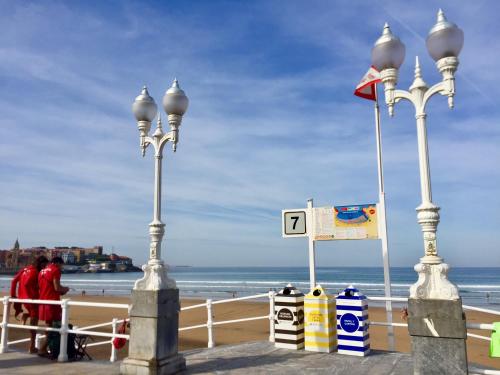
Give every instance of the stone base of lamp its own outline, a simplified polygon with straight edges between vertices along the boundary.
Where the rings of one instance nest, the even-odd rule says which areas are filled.
[[[468,367],[466,347],[466,340],[467,336],[465,315],[463,312],[461,299],[455,300],[431,299],[419,299],[409,298],[408,303],[408,329],[411,337],[412,353],[414,361],[414,375],[451,374],[455,375],[468,374]]]
[[[123,361],[120,367],[120,374],[149,375],[165,375],[181,373],[186,369],[185,360],[182,355],[176,355],[176,356],[163,359],[163,360],[155,362],[154,364],[146,360],[138,360],[127,358]]]
[[[132,290],[132,307],[130,313],[130,328],[129,355],[122,363],[120,367],[120,373],[130,375],[159,375],[176,374],[186,369],[184,357],[178,353],[178,316],[180,308],[179,299],[179,289],[173,289],[147,290]]]
[[[133,290],[153,290],[172,289],[176,289],[176,284],[175,280],[169,278],[167,273],[168,267],[162,260],[154,259],[150,259],[147,264],[142,266],[142,270],[145,272],[143,278],[136,280]]]
[[[431,299],[454,300],[458,300],[459,298],[458,288],[448,280],[447,275],[449,267],[446,263],[441,263],[443,259],[437,256],[429,255],[420,259],[421,263],[417,264],[414,268],[418,275],[418,281],[410,287],[410,298],[421,299]]]

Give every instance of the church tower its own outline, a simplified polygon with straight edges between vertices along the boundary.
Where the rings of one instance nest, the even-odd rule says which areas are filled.
[[[8,268],[16,269],[19,267],[18,266],[20,247],[18,239],[17,237],[13,248],[11,251],[11,254],[8,260],[7,265]]]

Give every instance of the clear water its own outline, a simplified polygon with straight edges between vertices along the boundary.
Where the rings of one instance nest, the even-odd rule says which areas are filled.
[[[222,299],[262,293],[272,290],[279,290],[289,283],[306,292],[309,287],[309,270],[305,267],[189,267],[171,268],[169,275],[176,280],[182,297],[190,297]],[[500,309],[500,268],[452,268],[448,277],[459,286],[464,305],[487,306],[494,309]],[[330,293],[335,294],[352,284],[360,289],[366,296],[384,296],[383,269],[376,267],[318,267],[316,273],[317,281]],[[142,273],[110,273],[106,274],[65,274],[62,278],[62,283],[72,288],[71,294],[80,294],[83,289],[88,294],[102,294],[103,289],[105,295],[128,295],[136,279],[142,277]],[[410,286],[418,278],[412,267],[406,268],[391,268],[392,296],[408,296]],[[0,278],[0,292],[7,292],[10,287],[11,276],[2,276]]]

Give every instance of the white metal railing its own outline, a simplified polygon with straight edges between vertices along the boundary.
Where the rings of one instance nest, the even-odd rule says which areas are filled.
[[[407,302],[409,298],[405,297],[373,297],[367,296],[368,301],[369,300],[378,301],[385,301],[402,302]]]
[[[469,375],[483,374],[488,375],[500,375],[500,370],[483,369],[471,366],[471,367],[468,368],[469,371]]]
[[[58,332],[60,335],[60,352],[58,358],[59,363],[68,361],[67,353],[68,335],[71,333],[76,334],[109,338],[109,340],[88,344],[88,347],[107,344],[111,346],[110,362],[114,362],[117,358],[117,353],[112,342],[116,338],[123,338],[129,341],[129,335],[117,333],[117,326],[124,321],[115,318],[110,322],[80,328],[76,327],[70,330],[69,326],[70,306],[109,308],[127,309],[127,313],[129,309],[129,304],[102,303],[94,302],[71,301],[70,299],[64,299],[60,301],[22,299],[5,296],[3,299],[3,316],[1,325],[2,331],[0,337],[0,353],[4,353],[8,350],[8,346],[19,343],[29,341],[29,339],[19,340],[8,342],[8,336],[9,328],[13,328],[46,332]],[[9,315],[10,303],[16,303],[14,302],[35,304],[54,305],[60,305],[62,312],[61,327],[57,328],[9,323]],[[107,326],[112,325],[112,333],[96,331],[90,331],[93,329]],[[41,336],[37,334],[36,345],[38,348]]]
[[[113,317],[113,321],[94,325],[82,327],[76,327],[73,329],[86,330],[97,328],[105,327],[111,325],[113,333],[117,334],[117,329],[119,324],[123,324],[124,320],[119,320]],[[115,362],[117,358],[117,351],[113,344],[113,337],[109,340],[101,341],[87,344],[86,347],[91,347],[105,345],[111,345],[111,352],[110,361]],[[42,335],[37,333],[35,341],[35,348],[40,349],[41,345],[40,343],[41,339],[46,337],[46,335]],[[8,346],[22,343],[29,342],[31,338],[27,338],[8,342]],[[18,328],[11,325],[13,324],[9,324],[9,327]],[[23,328],[27,326],[24,324]]]
[[[259,294],[248,296],[214,301],[211,299],[207,299],[205,303],[188,306],[181,308],[181,311],[191,310],[197,308],[207,308],[207,323],[179,328],[179,331],[184,331],[201,328],[207,328],[207,334],[208,340],[207,347],[212,349],[215,345],[215,342],[213,328],[214,326],[237,323],[265,319],[269,319],[269,328],[270,330],[269,341],[274,342],[274,299],[276,292],[270,291],[267,293]],[[237,319],[214,322],[215,317],[212,306],[218,304],[228,303],[238,301],[256,299],[260,299],[263,298],[269,298],[269,314],[261,316]]]
[[[493,330],[493,324],[478,323],[474,323],[470,322],[472,323],[467,323],[467,328],[475,329],[492,330]]]
[[[462,308],[466,310],[477,311],[492,314],[496,315],[500,315],[500,311],[489,309],[481,308],[468,305],[463,305]]]
[[[391,322],[393,323],[385,322],[376,322],[368,321],[369,325],[376,326],[385,326],[402,327],[406,327],[409,325],[405,323],[397,323]],[[467,328],[480,329],[485,329],[489,330],[493,329],[493,325],[489,324],[488,324],[467,323]],[[471,337],[488,341],[491,341],[491,338],[489,337],[484,336],[471,333],[467,332],[467,336]]]
[[[477,323],[472,323],[472,322],[466,324],[466,328],[471,329],[487,330],[489,331],[493,330],[493,324]],[[491,338],[486,336],[479,335],[472,333],[467,332],[467,336],[487,341],[491,341]],[[497,373],[500,374],[500,372]]]
[[[30,329],[47,332],[51,331],[60,333],[61,337],[60,353],[57,361],[62,362],[67,361],[67,337],[68,333],[82,334],[91,336],[106,337],[112,339],[89,344],[88,347],[111,344],[111,352],[110,361],[114,362],[117,358],[116,350],[112,344],[113,338],[122,338],[129,339],[129,335],[117,333],[117,327],[123,320],[114,319],[110,322],[79,328],[69,329],[69,306],[76,306],[129,309],[129,304],[123,304],[73,301],[67,299],[58,301],[19,299],[14,299],[7,296],[3,298],[3,320],[0,326],[2,330],[0,338],[0,353],[4,353],[9,345],[30,341],[26,339],[7,342],[9,328]],[[208,348],[213,348],[215,344],[213,326],[265,319],[269,319],[269,341],[274,342],[274,299],[276,292],[271,291],[265,293],[248,296],[214,301],[208,298],[205,303],[182,307],[181,312],[197,308],[207,308],[207,323],[179,328],[179,331],[184,331],[202,328],[207,328]],[[62,311],[62,321],[61,328],[54,328],[24,325],[8,323],[9,307],[9,302],[61,305]],[[214,322],[213,305],[245,300],[267,298],[269,299],[269,314],[267,315]],[[367,300],[379,301],[408,302],[408,297],[373,297],[367,296]],[[467,329],[493,330],[493,324],[477,323],[467,323]],[[469,310],[492,314],[500,315],[500,311],[463,305],[464,310]],[[500,375],[500,371],[481,369],[472,367],[468,369],[472,373],[494,375]],[[406,323],[396,323],[380,322],[372,321],[369,325],[378,326],[408,327]],[[112,325],[112,333],[94,331],[90,330],[103,327]],[[485,340],[492,340],[488,337],[471,333],[466,333],[470,337]],[[43,336],[37,335],[37,341]]]
[[[479,368],[471,366],[468,368],[469,374],[474,375],[476,374],[481,375],[500,375],[500,370],[484,369]],[[474,329],[487,330],[491,331],[493,328],[493,324],[477,323],[473,323],[471,322],[466,324],[466,329]],[[500,311],[495,310],[476,307],[468,305],[462,305],[463,309],[466,310],[476,311],[486,313],[497,315],[500,315]],[[389,300],[399,302],[404,302],[408,300],[408,298],[402,297],[394,297],[390,298],[386,297],[366,297],[370,300],[380,301]],[[407,327],[407,323],[399,323],[377,322],[369,322],[370,325],[381,326],[390,326],[388,325],[403,327]],[[467,336],[487,341],[491,341],[490,337],[479,335],[467,332]]]
[[[181,308],[181,311],[205,307],[207,310],[207,323],[180,328],[179,331],[183,331],[202,328],[207,328],[208,343],[207,347],[212,349],[215,345],[213,331],[214,326],[269,318],[270,322],[270,328],[269,341],[274,343],[274,297],[276,293],[273,290],[268,293],[215,301],[207,299],[206,303],[193,305]],[[262,298],[269,297],[269,315],[255,317],[236,319],[218,322],[214,322],[214,316],[212,306],[215,304],[219,304],[245,300]],[[408,297],[373,297],[367,296],[367,300],[378,301],[408,302]],[[493,324],[475,323],[467,323],[467,328],[472,329],[493,330]],[[382,326],[407,327],[407,323],[394,323],[371,321],[368,323],[373,326]],[[500,311],[475,307],[467,305],[463,305],[464,310],[471,310],[500,315]],[[466,333],[470,337],[490,341],[490,337],[483,336],[471,333]]]
[[[386,322],[382,322],[370,321],[368,322],[370,326],[384,326],[403,327],[407,327],[408,325],[409,324],[403,323],[399,323],[391,322],[393,323]]]
[[[384,301],[389,300],[397,302],[404,302],[408,301],[408,297],[367,297],[367,299],[377,301]],[[466,310],[477,311],[491,314],[500,315],[500,311],[476,307],[467,305],[463,305],[463,309]],[[472,323],[467,323],[466,327],[469,329],[492,330],[493,326],[492,324],[478,323],[474,323],[470,322]],[[370,322],[370,325],[381,326],[407,327],[407,324],[403,323],[372,322]],[[467,333],[468,336],[480,339],[491,341],[491,338],[488,337],[470,333]]]

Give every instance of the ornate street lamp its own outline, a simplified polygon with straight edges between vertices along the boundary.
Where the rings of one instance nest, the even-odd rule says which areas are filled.
[[[447,96],[449,108],[453,108],[453,98],[455,94],[455,74],[458,64],[458,55],[463,45],[463,32],[454,24],[446,20],[443,12],[439,10],[436,23],[429,32],[427,39],[427,48],[442,76],[442,81],[429,88],[422,77],[419,61],[417,56],[413,82],[408,91],[396,89],[399,68],[404,60],[405,48],[402,42],[392,34],[388,24],[384,26],[383,34],[376,42],[372,50],[372,63],[380,72],[385,92],[385,99],[390,116],[394,115],[394,104],[403,99],[414,104],[417,130],[421,193],[422,203],[416,208],[418,222],[422,227],[424,247],[424,255],[414,268],[418,275],[418,281],[410,287],[410,297],[408,301],[408,328],[411,338],[415,373],[440,373],[467,374],[466,331],[465,317],[457,287],[448,280],[447,275],[449,268],[438,255],[436,236],[437,226],[440,220],[439,209],[432,201],[432,197],[426,125],[426,116],[425,108],[429,99],[436,94]]]
[[[148,146],[152,145],[154,149],[155,165],[154,204],[153,221],[149,224],[151,240],[149,261],[147,265],[143,267],[145,274],[143,278],[136,281],[134,289],[157,290],[165,288],[175,288],[175,281],[167,277],[167,269],[161,258],[161,243],[164,233],[165,224],[161,220],[161,187],[163,148],[168,141],[172,142],[173,151],[176,151],[178,140],[178,133],[182,118],[187,109],[189,101],[183,90],[179,86],[176,78],[171,87],[167,90],[163,99],[163,107],[168,116],[170,131],[164,134],[160,113],[158,113],[157,127],[152,136],[148,136],[150,129],[157,112],[157,105],[144,85],[140,95],[136,97],[132,107],[137,123],[140,134],[140,145],[143,157]]]
[[[442,10],[439,10],[436,25],[431,29],[427,38],[427,48],[443,77],[442,81],[429,88],[422,78],[418,57],[416,58],[415,77],[413,82],[408,91],[396,89],[398,70],[403,62],[405,53],[405,46],[391,31],[388,24],[385,24],[382,35],[376,42],[372,50],[372,63],[380,72],[385,91],[385,98],[390,116],[394,115],[394,104],[404,99],[414,104],[417,128],[419,160],[422,204],[417,208],[417,217],[423,232],[425,255],[415,269],[419,274],[419,281],[410,288],[410,296],[417,298],[433,298],[458,299],[458,290],[447,278],[448,266],[443,263],[437,252],[436,233],[439,220],[439,208],[432,201],[426,126],[426,116],[425,108],[428,101],[434,94],[440,94],[448,97],[449,108],[453,108],[453,98],[455,94],[454,75],[458,65],[458,55],[463,45],[463,32],[454,24],[447,21]]]
[[[161,244],[164,233],[165,224],[161,221],[161,189],[163,148],[168,142],[172,143],[173,152],[176,151],[182,117],[187,109],[189,100],[175,78],[171,87],[167,90],[163,99],[163,107],[168,116],[170,131],[164,133],[160,114],[158,113],[157,127],[150,137],[151,122],[156,118],[157,105],[145,86],[135,100],[132,106],[132,110],[136,118],[140,136],[140,146],[143,157],[148,146],[152,145],[154,150],[155,164],[154,199],[153,219],[149,226],[149,231],[151,239],[148,263],[143,266],[144,277],[136,281],[132,293],[132,305],[130,313],[131,327],[129,350],[129,356],[121,363],[120,374],[173,374],[185,369],[185,359],[178,352],[178,314],[180,309],[179,294],[175,281],[169,278],[167,274],[167,267],[161,258]]]

